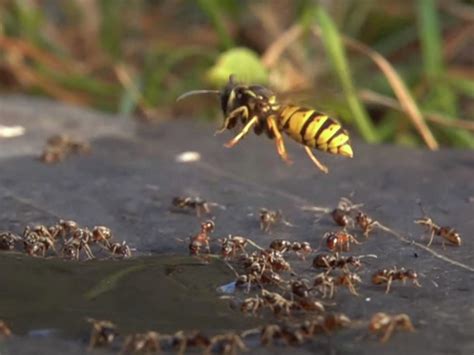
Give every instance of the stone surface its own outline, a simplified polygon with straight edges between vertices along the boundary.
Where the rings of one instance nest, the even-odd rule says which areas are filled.
[[[142,254],[187,254],[186,246],[176,241],[196,233],[201,220],[192,214],[172,213],[169,208],[172,197],[179,195],[193,195],[218,203],[226,208],[215,207],[216,237],[231,234],[251,236],[260,245],[266,246],[274,238],[309,241],[313,245],[320,245],[324,232],[336,229],[328,216],[324,216],[315,224],[315,214],[301,209],[305,206],[335,207],[340,197],[353,195],[353,201],[364,204],[364,210],[385,225],[396,230],[408,239],[427,244],[422,238],[423,231],[412,219],[422,216],[416,201],[421,200],[425,209],[436,222],[456,227],[463,237],[463,246],[444,248],[436,239],[431,248],[437,255],[382,231],[376,231],[366,242],[353,248],[354,254],[376,254],[360,272],[364,282],[360,289],[361,297],[354,297],[342,292],[337,296],[338,308],[356,319],[367,320],[375,311],[410,314],[417,330],[416,334],[396,334],[387,344],[381,345],[373,339],[355,339],[354,333],[364,334],[356,330],[323,340],[323,344],[313,344],[301,352],[322,348],[329,352],[355,354],[383,353],[454,354],[472,354],[474,350],[474,260],[474,155],[472,151],[448,150],[433,152],[390,146],[371,146],[354,140],[354,160],[316,153],[329,167],[330,173],[325,175],[316,170],[302,149],[292,142],[287,144],[294,164],[288,167],[277,157],[273,141],[251,135],[233,149],[222,148],[222,144],[230,137],[230,132],[214,138],[215,127],[200,121],[174,121],[153,126],[138,123],[124,117],[110,116],[37,99],[17,97],[0,97],[0,124],[25,126],[26,134],[20,137],[0,140],[0,228],[21,232],[26,224],[53,223],[59,218],[73,219],[84,225],[107,225],[115,231],[119,239],[125,239]],[[45,165],[37,160],[46,139],[53,134],[65,132],[91,141],[92,154],[72,157],[57,165]],[[420,274],[421,288],[394,284],[390,295],[370,284],[370,275],[375,269],[396,266],[416,269]],[[276,226],[270,235],[260,232],[257,214],[262,207],[281,210],[292,226]],[[50,342],[28,339],[8,345],[18,353],[28,353],[30,347],[52,346]],[[184,151],[198,151],[202,157],[198,162],[180,163],[175,158]],[[61,348],[73,346],[60,343]]]

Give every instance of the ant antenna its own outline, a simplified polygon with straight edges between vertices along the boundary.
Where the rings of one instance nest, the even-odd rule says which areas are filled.
[[[417,199],[417,203],[421,211],[421,212],[425,218],[427,215],[427,214],[422,204],[421,199]]]

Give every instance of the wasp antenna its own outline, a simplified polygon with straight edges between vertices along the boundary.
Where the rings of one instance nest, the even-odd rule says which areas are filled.
[[[211,94],[220,95],[221,93],[221,91],[217,90],[191,90],[193,91],[189,91],[183,94],[176,99],[177,102],[181,100],[190,96],[196,95],[207,94]]]

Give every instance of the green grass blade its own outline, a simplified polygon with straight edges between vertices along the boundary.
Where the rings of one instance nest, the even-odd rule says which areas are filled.
[[[442,38],[439,17],[436,0],[420,0],[416,2],[419,25],[419,34],[421,43],[424,73],[429,83],[431,88],[424,106],[428,110],[444,112],[451,116],[456,117],[458,113],[457,106],[457,95],[443,79],[445,71],[442,53]],[[473,135],[466,131],[458,129],[443,128],[443,132],[450,140],[453,144],[458,146],[474,148],[474,139]]]
[[[147,265],[143,264],[135,265],[130,266],[113,273],[100,281],[100,282],[84,294],[84,298],[87,300],[92,300],[103,294],[112,290],[117,286],[120,280],[132,273],[143,269]]]
[[[198,0],[198,3],[203,12],[207,15],[214,27],[219,37],[220,41],[222,45],[225,49],[230,49],[235,45],[233,39],[228,31],[223,18],[221,9],[221,5],[218,1],[214,0]]]
[[[376,130],[365,108],[357,97],[355,87],[353,83],[345,51],[338,30],[330,17],[324,9],[318,6],[316,12],[316,19],[320,26],[322,33],[322,39],[327,53],[330,59],[336,75],[341,83],[347,102],[350,108],[355,123],[360,133],[367,142],[375,142],[379,141]]]

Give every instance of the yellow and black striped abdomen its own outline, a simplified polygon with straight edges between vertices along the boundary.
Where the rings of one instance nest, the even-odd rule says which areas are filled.
[[[279,118],[280,128],[296,141],[304,145],[334,154],[337,154],[352,158],[353,154],[348,133],[337,121],[330,117],[313,109],[305,108],[297,106],[289,105],[282,108],[279,114]]]

